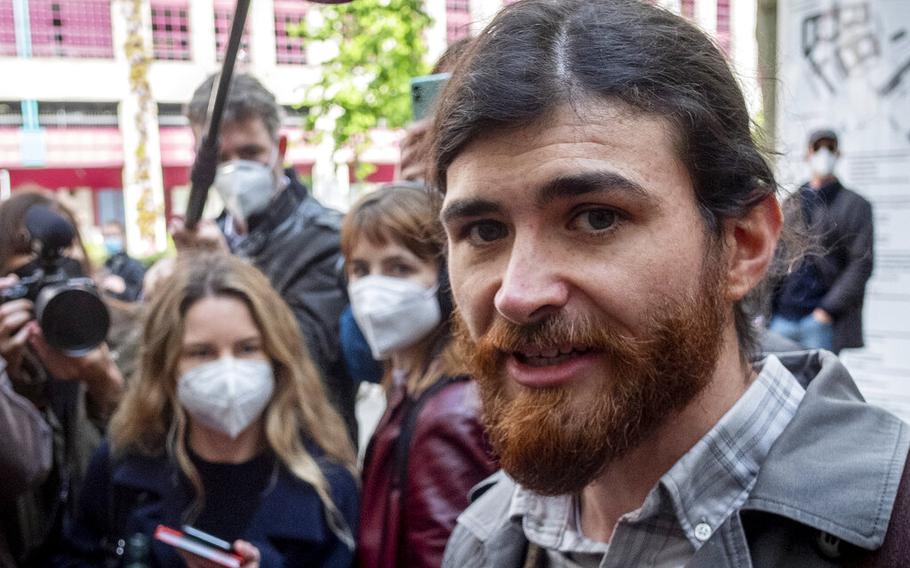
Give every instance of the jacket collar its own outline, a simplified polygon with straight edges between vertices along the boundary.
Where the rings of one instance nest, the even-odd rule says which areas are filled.
[[[865,403],[857,387],[837,357],[825,350],[778,355],[782,362],[808,390],[796,415],[772,448],[743,509],[773,513],[821,530],[861,548],[878,549],[884,539],[910,445],[910,433],[906,424],[886,411]]]
[[[248,221],[251,235],[258,233],[269,233],[289,216],[308,195],[306,187],[299,181],[293,168],[287,168],[284,173],[288,181],[287,185],[264,212],[252,215]]]
[[[247,255],[253,254],[264,246],[272,232],[292,215],[309,196],[309,191],[298,178],[293,168],[287,168],[284,172],[288,182],[287,186],[280,192],[265,211],[252,215],[248,221],[249,232],[241,241],[237,252]],[[226,224],[229,220],[227,210],[223,210],[215,220],[223,232],[227,233]]]

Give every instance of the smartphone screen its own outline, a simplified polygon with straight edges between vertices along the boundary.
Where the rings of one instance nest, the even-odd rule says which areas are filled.
[[[450,73],[440,73],[438,74],[416,77],[412,78],[410,82],[411,92],[412,114],[415,121],[422,119],[432,113],[433,106],[439,94],[450,77]]]

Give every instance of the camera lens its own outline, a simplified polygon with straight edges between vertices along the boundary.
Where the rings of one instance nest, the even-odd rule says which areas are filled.
[[[45,338],[50,345],[71,356],[81,356],[95,348],[104,341],[110,326],[110,317],[106,306],[90,283],[82,284],[67,283],[63,285],[45,287],[39,295],[35,305],[37,317]]]

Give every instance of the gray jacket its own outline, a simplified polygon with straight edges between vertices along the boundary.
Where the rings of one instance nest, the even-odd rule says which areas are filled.
[[[14,507],[15,499],[30,488],[40,484],[51,469],[52,462],[52,434],[51,429],[37,409],[27,400],[14,392],[6,371],[6,361],[0,358],[0,488],[0,508]],[[14,565],[10,552],[4,527],[0,523],[0,567],[6,568]]]
[[[910,446],[910,427],[882,409],[866,405],[848,373],[832,353],[815,351],[779,355],[782,362],[808,390],[794,418],[771,449],[759,473],[756,484],[739,515],[732,516],[696,553],[687,566],[698,568],[783,567],[813,568],[839,565],[883,544]],[[520,518],[506,518],[515,483],[500,471],[474,490],[484,491],[460,517],[446,550],[443,566],[453,568],[475,567],[516,568],[523,566],[527,542],[522,531]]]
[[[298,180],[293,170],[287,169],[290,185],[280,194],[266,212],[250,219],[250,233],[233,252],[249,259],[269,278],[271,284],[293,311],[313,359],[323,376],[328,396],[351,430],[352,439],[356,439],[355,398],[354,383],[346,373],[341,357],[339,341],[339,318],[347,303],[346,293],[340,282],[339,271],[341,266],[340,237],[341,214],[320,204]]]

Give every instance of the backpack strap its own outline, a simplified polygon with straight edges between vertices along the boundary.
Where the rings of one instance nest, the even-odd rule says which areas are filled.
[[[414,432],[416,428],[416,422],[423,407],[437,394],[450,385],[469,380],[469,376],[465,375],[447,376],[442,378],[422,392],[414,402],[410,404],[400,430],[399,436],[396,442],[396,459],[397,471],[393,482],[398,485],[402,510],[405,510],[407,479],[407,471],[409,463],[409,456]]]

